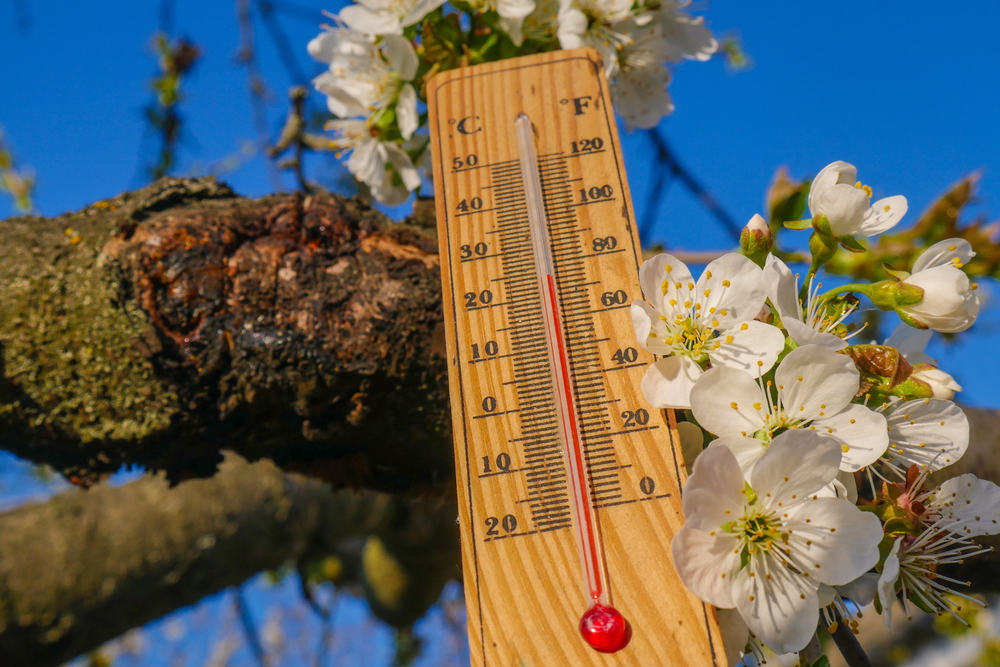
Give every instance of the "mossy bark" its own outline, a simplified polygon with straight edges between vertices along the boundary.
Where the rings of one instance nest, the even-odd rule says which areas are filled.
[[[105,484],[86,492],[69,492],[43,503],[28,505],[0,515],[0,664],[55,667],[128,631],[242,581],[263,570],[275,570],[290,561],[307,562],[340,553],[333,579],[339,585],[360,584],[372,602],[373,610],[389,623],[413,623],[436,601],[445,582],[458,576],[460,559],[454,506],[410,500],[378,493],[334,492],[327,483],[283,473],[270,462],[247,463],[231,456],[212,479],[187,481],[171,489],[162,476],[151,476],[116,488]]]
[[[289,470],[298,470],[339,483],[390,491],[426,488],[453,479],[436,235],[432,224],[394,223],[362,203],[327,194],[284,194],[250,201],[211,179],[170,179],[57,218],[20,217],[0,222],[0,434],[3,448],[32,461],[49,464],[84,487],[128,463],[165,471],[171,481],[213,474],[225,448],[252,460],[267,457]]]

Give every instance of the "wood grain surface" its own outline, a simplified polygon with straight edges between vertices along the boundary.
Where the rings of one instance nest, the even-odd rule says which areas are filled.
[[[639,383],[652,357],[636,345],[628,306],[641,295],[638,280],[640,249],[607,82],[596,50],[557,51],[450,71],[436,76],[427,86],[448,346],[466,598],[473,665],[499,667],[578,665],[724,666],[726,662],[715,612],[686,591],[672,565],[669,542],[683,523],[680,490],[685,471],[673,415],[647,407]],[[536,276],[532,260],[513,120],[523,111],[532,119],[566,338],[606,569],[603,575],[612,603],[629,621],[633,637],[626,648],[612,655],[595,652],[581,638],[577,625],[589,602],[572,521],[561,446],[555,437]]]

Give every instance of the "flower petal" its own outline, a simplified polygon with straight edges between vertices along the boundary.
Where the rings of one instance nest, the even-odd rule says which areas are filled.
[[[932,267],[946,265],[955,266],[956,258],[960,265],[965,265],[976,255],[969,242],[963,239],[953,238],[938,242],[929,247],[918,257],[913,266],[912,272],[916,273]]]
[[[843,409],[852,401],[860,386],[860,375],[851,358],[820,346],[808,345],[795,349],[784,358],[776,370],[775,379],[785,414],[791,420],[795,419],[802,420],[819,418],[819,413],[833,414]]]
[[[745,478],[749,480],[756,464],[767,450],[767,444],[755,438],[733,435],[724,435],[711,442],[706,450],[714,448],[725,447],[733,453]]]
[[[812,215],[818,214],[819,198],[824,192],[837,183],[845,183],[853,185],[857,178],[857,169],[851,164],[841,161],[836,161],[823,168],[817,176],[813,179],[808,197],[808,206]]]
[[[730,608],[735,605],[732,594],[733,583],[740,566],[739,543],[737,537],[720,530],[715,531],[716,535],[711,535],[707,532],[696,530],[685,524],[672,539],[671,549],[676,570],[686,587],[700,599],[717,607]]]
[[[726,655],[727,665],[736,665],[744,655],[744,650],[749,639],[749,628],[737,609],[717,609],[716,614],[719,624]]]
[[[863,236],[868,237],[887,231],[898,224],[908,209],[907,199],[900,194],[875,201],[864,215],[862,222],[856,233]]]
[[[684,290],[680,302],[690,298],[690,290],[686,286],[693,283],[693,278],[686,264],[669,254],[661,253],[646,261],[640,266],[640,285],[645,299],[655,307],[661,314],[669,315],[683,311],[665,310],[661,306],[667,300],[671,298],[678,300],[678,292],[675,284],[679,282]]]
[[[933,330],[927,330],[917,329],[904,323],[899,323],[884,344],[888,346],[896,348],[912,364],[923,363],[920,361],[911,361],[908,356],[910,353],[923,353],[933,334]]]
[[[901,536],[895,541],[891,550],[884,563],[882,572],[877,585],[878,595],[883,615],[887,628],[892,629],[891,620],[892,607],[896,604],[895,584],[900,575],[900,562],[898,556],[901,543],[906,536]]]
[[[818,600],[816,590],[818,583],[781,565],[777,558],[769,552],[759,552],[750,556],[750,563],[737,575],[732,594],[736,606],[752,632],[769,648],[779,654],[797,651],[805,647],[815,631],[819,618]]]
[[[396,171],[400,176],[407,190],[414,190],[420,187],[421,181],[419,173],[408,154],[397,144],[393,142],[383,142],[382,144],[387,152],[388,158]]]
[[[818,199],[819,212],[827,216],[832,234],[836,236],[840,236],[859,233],[866,213],[870,208],[870,201],[867,193],[863,190],[847,184],[836,184],[825,191]]]
[[[704,442],[705,438],[704,433],[701,428],[692,422],[685,421],[677,424],[677,428],[686,470],[689,476],[692,472],[692,468],[697,459],[704,450]]]
[[[657,361],[650,365],[645,374],[641,383],[641,389],[648,402],[655,408],[664,408],[685,409],[690,408],[690,394],[696,382],[703,372],[700,366],[690,358],[685,356],[672,356]]]
[[[863,512],[845,498],[819,498],[807,502],[794,509],[785,525],[791,534],[787,543],[791,553],[788,560],[817,580],[832,586],[850,583],[875,566],[879,559],[879,546],[884,534],[878,517],[869,512]]]
[[[713,366],[725,366],[741,369],[752,375],[761,375],[768,372],[774,365],[785,344],[784,335],[777,327],[754,320],[748,322],[744,322],[720,334],[709,346],[709,355]]]
[[[671,354],[672,348],[664,343],[665,335],[661,335],[666,331],[661,324],[659,313],[644,300],[636,300],[631,304],[630,311],[633,327],[638,344],[645,350],[657,355],[666,356]]]
[[[787,507],[800,503],[835,479],[838,473],[841,455],[840,443],[831,437],[807,430],[791,430],[776,436],[755,466],[750,478],[751,485],[761,498],[762,506],[772,508]]]
[[[401,80],[406,81],[411,81],[416,73],[419,63],[416,53],[412,44],[409,40],[399,35],[385,35],[382,39],[382,50],[390,66],[394,69]]]
[[[799,301],[796,277],[785,263],[770,253],[767,257],[763,271],[763,279],[768,297],[782,320],[783,325],[788,320],[803,321],[802,308]]]
[[[396,107],[396,113],[400,131],[404,139],[408,140],[413,134],[419,126],[419,118],[417,110],[417,103],[415,89],[410,83],[406,83],[401,87],[398,97]]]
[[[793,319],[783,319],[782,324],[786,329],[790,338],[796,342],[799,346],[810,345],[816,345],[836,351],[844,348],[848,346],[848,342],[836,335],[815,330],[803,323]]]
[[[870,572],[862,575],[853,581],[836,587],[837,593],[842,597],[850,600],[860,607],[864,607],[872,603],[877,592],[877,587],[880,576],[878,573],[871,573]]]
[[[695,302],[702,304],[699,312],[702,322],[709,323],[716,329],[727,329],[738,323],[754,319],[766,300],[767,296],[763,281],[763,272],[753,261],[742,255],[734,253],[728,253],[708,264],[704,272],[697,282],[695,297]]]
[[[338,16],[343,23],[354,30],[366,34],[375,35],[402,34],[402,26],[397,16],[385,11],[374,12],[358,3],[346,7],[341,10]]]
[[[993,535],[1000,533],[1000,487],[990,481],[981,479],[971,474],[964,474],[945,481],[935,492],[932,507],[939,510],[944,516],[959,523],[947,526],[950,530],[970,536]]]
[[[886,456],[905,478],[905,471],[915,463],[923,470],[937,471],[955,462],[963,456],[969,445],[969,422],[964,412],[953,401],[937,399],[923,399],[894,404],[882,412],[886,419],[889,444]]]
[[[730,367],[720,366],[706,371],[698,380],[690,395],[690,406],[699,424],[709,432],[721,437],[726,435],[751,436],[764,425],[767,408],[759,385],[748,373]]]
[[[709,447],[699,457],[694,466],[692,474],[685,486],[682,500],[686,525],[705,532],[719,530],[721,526],[743,515],[745,480],[735,457],[730,450],[720,447]]]
[[[885,416],[860,404],[850,404],[843,410],[831,416],[814,421],[812,427],[821,433],[829,434],[840,441],[843,455],[839,469],[846,472],[853,472],[877,461],[886,451],[889,445],[889,440]]]

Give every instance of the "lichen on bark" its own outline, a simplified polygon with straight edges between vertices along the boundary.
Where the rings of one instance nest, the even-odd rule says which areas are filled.
[[[287,194],[250,201],[211,179],[162,179],[148,188],[56,218],[14,218],[0,224],[0,340],[3,347],[0,418],[7,449],[32,460],[48,463],[84,486],[127,463],[166,470],[172,480],[212,474],[225,448],[251,459],[269,457],[284,467],[354,485],[397,492],[452,479],[436,236],[431,225],[394,223],[360,202],[327,194]]]

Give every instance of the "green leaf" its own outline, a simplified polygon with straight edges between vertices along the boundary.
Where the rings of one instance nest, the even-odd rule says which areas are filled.
[[[884,529],[887,534],[895,535],[904,534],[912,536],[919,536],[922,531],[921,525],[913,517],[908,516],[904,517],[893,518],[885,522]]]
[[[811,664],[810,667],[830,667],[830,663],[828,658],[825,654]]]
[[[841,246],[850,251],[856,253],[863,253],[868,250],[850,235],[844,235],[837,238]]]
[[[788,221],[784,222],[783,224],[785,228],[793,230],[804,230],[808,229],[812,227],[812,219],[800,219],[802,220]]]

